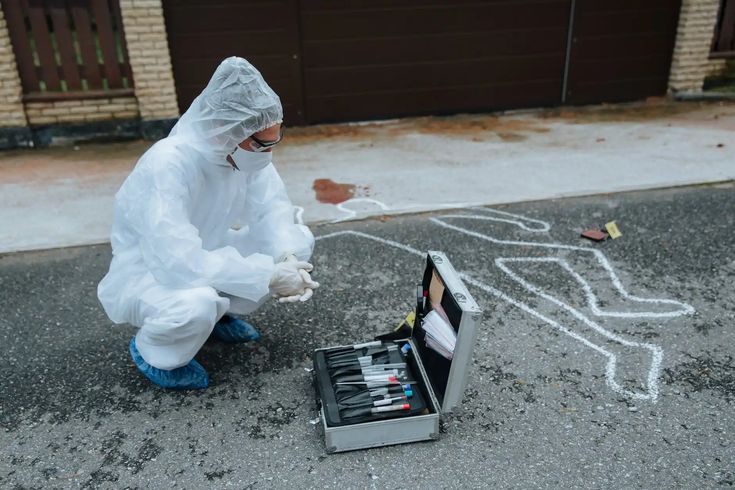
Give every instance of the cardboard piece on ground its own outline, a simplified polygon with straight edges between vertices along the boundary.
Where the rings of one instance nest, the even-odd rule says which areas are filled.
[[[586,230],[581,233],[582,237],[595,241],[603,241],[609,237],[608,233],[597,229],[592,229],[590,230]]]

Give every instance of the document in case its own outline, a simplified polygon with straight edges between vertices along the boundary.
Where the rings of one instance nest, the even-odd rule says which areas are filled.
[[[457,335],[452,326],[434,310],[433,310],[425,316],[422,327],[426,334],[425,339],[427,346],[449,360],[453,359],[453,354],[455,347]]]

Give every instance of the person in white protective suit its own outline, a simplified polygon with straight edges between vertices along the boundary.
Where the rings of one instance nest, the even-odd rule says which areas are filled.
[[[279,98],[253,66],[242,58],[230,57],[220,64],[206,87],[179,120],[168,136],[155,144],[143,155],[116,195],[111,240],[113,255],[109,271],[98,286],[98,297],[110,319],[116,323],[129,323],[140,328],[130,343],[130,353],[138,369],[153,382],[165,388],[184,389],[207,388],[209,380],[206,370],[193,358],[210,336],[228,342],[256,340],[260,334],[249,324],[228,314],[250,314],[272,296],[283,302],[307,301],[318,285],[310,276],[314,238],[307,227],[294,223],[294,209],[280,177],[271,161],[272,147],[282,139],[282,108]]]

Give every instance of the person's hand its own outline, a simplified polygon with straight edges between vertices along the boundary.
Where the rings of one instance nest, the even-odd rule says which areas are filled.
[[[295,260],[288,258],[284,261],[277,264],[269,286],[274,297],[278,298],[280,302],[286,302],[307,301],[313,294],[313,289],[319,287],[318,283],[312,280],[309,271],[313,270],[313,266],[307,262]]]
[[[319,283],[312,280],[310,275],[305,269],[300,269],[300,274],[306,286],[301,294],[286,296],[278,298],[279,302],[284,303],[289,302],[298,302],[296,301],[304,302],[308,301],[313,295],[313,290],[319,287]]]
[[[295,295],[279,298],[279,302],[285,303],[286,302],[297,302],[295,301],[306,302],[313,296],[313,290],[319,286],[318,282],[312,280],[310,274],[303,268],[300,273],[306,284],[311,285],[304,289],[304,293],[300,295]],[[298,258],[294,254],[289,254],[282,260],[285,262],[299,262]],[[312,269],[309,269],[310,272]]]

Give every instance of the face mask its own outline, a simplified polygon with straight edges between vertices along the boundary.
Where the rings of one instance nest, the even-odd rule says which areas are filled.
[[[235,151],[230,154],[238,169],[245,172],[253,172],[261,170],[269,165],[272,160],[272,152],[254,152],[245,150],[238,146]]]

